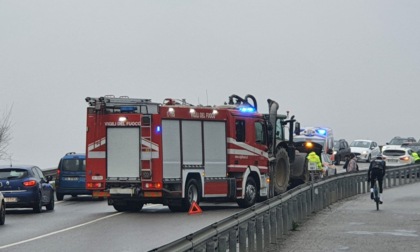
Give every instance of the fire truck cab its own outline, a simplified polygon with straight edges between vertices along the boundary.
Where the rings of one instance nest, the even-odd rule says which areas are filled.
[[[277,145],[276,135],[284,135],[283,129],[276,128],[276,120],[285,120],[277,115],[278,103],[269,100],[269,106],[275,105],[267,116],[257,112],[257,102],[251,94],[242,98],[233,94],[226,104],[219,106],[194,106],[185,102],[185,100],[165,99],[163,103],[156,103],[148,99],[136,99],[125,97],[106,96],[95,98],[87,97],[86,168],[86,188],[92,191],[94,197],[108,197],[108,205],[113,205],[117,211],[140,211],[145,203],[156,203],[166,205],[173,211],[187,211],[193,202],[210,201],[236,201],[241,208],[251,206],[259,199],[268,197],[270,193],[274,195],[286,191],[289,181],[289,155],[293,155],[292,145],[282,144]]]

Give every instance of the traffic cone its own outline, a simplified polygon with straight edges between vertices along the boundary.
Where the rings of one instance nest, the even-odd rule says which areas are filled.
[[[193,201],[190,208],[188,213],[191,214],[195,214],[202,213],[202,210],[201,209],[195,201]]]

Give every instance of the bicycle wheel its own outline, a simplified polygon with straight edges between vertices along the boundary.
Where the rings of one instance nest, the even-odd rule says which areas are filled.
[[[378,189],[375,183],[374,190],[374,198],[376,205],[376,210],[379,211],[379,200],[380,202],[379,196]]]

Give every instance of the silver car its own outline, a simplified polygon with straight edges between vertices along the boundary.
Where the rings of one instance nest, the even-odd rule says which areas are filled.
[[[373,159],[375,159],[381,152],[379,145],[374,141],[370,140],[358,139],[359,140],[355,140],[350,144],[351,152],[356,156],[358,161],[362,161],[369,162]]]

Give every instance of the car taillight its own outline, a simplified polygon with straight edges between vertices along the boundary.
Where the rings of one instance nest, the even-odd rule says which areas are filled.
[[[23,182],[23,185],[28,187],[32,187],[36,185],[38,183],[34,180],[31,180]]]
[[[400,160],[404,161],[408,161],[409,159],[409,157],[407,156],[403,156],[405,157],[401,157]]]

